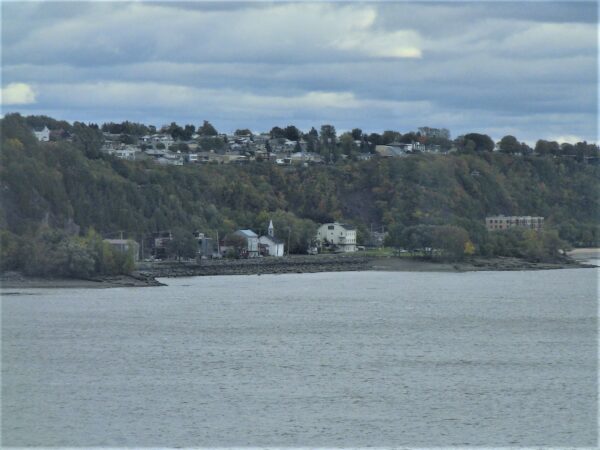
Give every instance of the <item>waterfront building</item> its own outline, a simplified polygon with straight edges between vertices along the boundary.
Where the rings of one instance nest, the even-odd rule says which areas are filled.
[[[343,252],[356,252],[356,228],[350,225],[335,222],[321,225],[318,229],[316,239],[321,247],[332,246],[338,251]]]
[[[543,230],[544,218],[537,216],[509,216],[499,215],[495,216],[486,217],[486,227],[488,231],[496,231],[519,227],[537,230]]]

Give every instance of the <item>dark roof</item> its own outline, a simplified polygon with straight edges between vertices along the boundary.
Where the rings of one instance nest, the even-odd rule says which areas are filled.
[[[346,224],[340,224],[342,223],[338,224],[345,229],[349,231],[357,230],[356,229],[356,227]]]
[[[260,236],[272,241],[273,243],[278,244],[284,244],[284,242],[283,240],[276,237],[271,237],[273,236],[264,235],[266,236]]]

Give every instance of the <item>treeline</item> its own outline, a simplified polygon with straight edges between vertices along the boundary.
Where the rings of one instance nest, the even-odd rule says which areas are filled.
[[[72,234],[60,229],[53,229],[47,226],[41,226],[36,233],[20,235],[4,230],[0,230],[0,238],[2,255],[1,266],[3,270],[21,270],[25,275],[40,276],[50,276],[74,278],[86,278],[99,275],[113,275],[130,273],[134,268],[134,256],[131,252],[125,253],[116,250],[110,245],[102,240],[101,236],[91,229],[83,236]]]
[[[123,231],[126,236],[138,241],[154,232],[179,228],[191,232],[197,230],[211,237],[224,236],[239,228],[249,228],[263,234],[270,218],[274,219],[277,236],[291,243],[291,252],[305,252],[318,224],[336,220],[354,224],[358,229],[359,241],[365,242],[372,227],[389,231],[389,243],[403,246],[402,236],[409,228],[421,225],[457,227],[464,230],[475,254],[511,254],[512,244],[496,245],[499,234],[486,232],[484,219],[488,215],[544,215],[546,229],[556,231],[558,238],[574,246],[594,246],[598,244],[599,166],[579,163],[576,159],[533,156],[515,156],[500,152],[476,151],[447,155],[413,155],[406,158],[382,159],[360,162],[350,160],[327,166],[283,167],[257,161],[241,167],[234,165],[164,167],[148,162],[126,162],[99,152],[98,129],[78,123],[73,126],[73,141],[38,143],[24,117],[8,114],[1,122],[2,150],[0,172],[0,227],[2,231],[2,268],[23,268],[25,259],[8,257],[14,253],[7,250],[13,242],[33,242],[47,229],[60,230],[71,236],[84,236],[92,229],[105,236]],[[31,252],[24,245],[18,245],[23,252]]]
[[[430,146],[437,146],[441,152],[454,151],[461,154],[479,154],[496,150],[508,154],[566,157],[582,162],[593,160],[596,163],[600,157],[600,148],[595,144],[583,141],[573,144],[539,139],[533,148],[511,135],[504,136],[496,144],[489,135],[477,133],[469,133],[459,136],[452,140],[448,130],[442,129],[443,133],[432,136],[412,131],[405,133],[394,130],[387,130],[380,133],[367,133],[358,128],[339,134],[333,125],[323,124],[319,131],[313,127],[305,133],[292,124],[284,127],[273,126],[268,134],[271,139],[285,139],[298,142],[304,139],[307,151],[318,153],[328,162],[336,162],[345,158],[355,159],[362,153],[374,153],[376,146],[394,143],[418,143]],[[62,130],[68,137],[72,132],[83,141],[103,141],[102,132],[120,135],[121,142],[128,144],[137,144],[140,136],[157,133],[169,134],[177,142],[174,149],[184,152],[189,152],[188,142],[196,134],[201,147],[205,151],[222,149],[228,139],[223,135],[219,136],[217,129],[207,120],[197,127],[192,124],[178,125],[175,121],[158,129],[153,125],[126,121],[119,123],[109,122],[101,125],[89,123],[76,122],[72,125],[65,121],[56,120],[47,116],[28,116],[24,118],[14,114],[31,128],[39,128],[46,126],[51,130]],[[248,129],[236,129],[233,136],[254,138],[252,131]]]

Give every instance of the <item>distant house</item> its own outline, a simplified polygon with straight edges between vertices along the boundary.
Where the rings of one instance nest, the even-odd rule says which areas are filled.
[[[167,247],[172,239],[173,239],[171,231],[164,231],[160,232],[154,233],[153,238],[154,238],[153,243],[153,253],[156,258],[163,258],[167,256]]]
[[[488,231],[496,231],[519,227],[524,228],[533,229],[538,231],[543,229],[544,219],[543,217],[533,216],[507,216],[500,215],[494,216],[486,217],[486,227]]]
[[[113,155],[120,159],[129,160],[135,160],[137,154],[141,153],[140,151],[135,148],[129,147],[125,148],[119,149],[108,152]]]
[[[393,143],[386,145],[376,145],[375,150],[376,154],[381,157],[401,157],[406,155],[413,151],[413,144],[397,143]]]
[[[238,230],[232,235],[242,239],[243,239],[245,246],[241,249],[240,256],[251,258],[259,256],[258,247],[258,235],[251,230],[247,229],[243,230]]]
[[[259,239],[259,243],[265,246],[267,250],[267,255],[270,256],[280,257],[284,256],[284,241],[278,238],[271,236],[261,236]]]
[[[43,126],[45,127],[42,129],[34,129],[33,133],[38,140],[38,141],[43,142],[48,142],[50,139],[50,131],[47,126]]]
[[[350,225],[334,222],[336,223],[327,223],[320,226],[317,232],[316,240],[321,247],[330,246],[341,252],[356,252],[356,228]]]
[[[203,233],[197,231],[193,233],[198,243],[198,252],[200,257],[206,258],[210,258],[214,257],[216,253],[215,248],[215,243],[212,238],[208,237]]]
[[[279,257],[284,256],[284,241],[276,237],[275,238],[274,226],[271,220],[268,227],[268,232],[266,236],[261,236],[259,239],[259,244],[262,244],[267,251],[267,256],[272,256]]]
[[[114,249],[122,253],[131,253],[135,261],[139,261],[139,245],[136,241],[124,239],[105,239],[102,241],[107,243]]]

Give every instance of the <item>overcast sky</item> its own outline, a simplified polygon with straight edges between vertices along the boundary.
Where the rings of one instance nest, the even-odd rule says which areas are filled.
[[[340,131],[358,127],[370,132],[390,129],[406,132],[422,126],[449,127],[453,137],[470,131],[486,133],[497,139],[509,133],[529,142],[542,139],[598,141],[598,8],[596,3],[521,2],[435,3],[299,3],[99,2],[71,3],[3,2],[2,7],[2,113],[46,114],[56,118],[97,122],[131,120],[159,126],[171,122],[199,124],[206,118],[221,132],[244,128],[260,131],[293,124],[304,130],[330,122]]]

